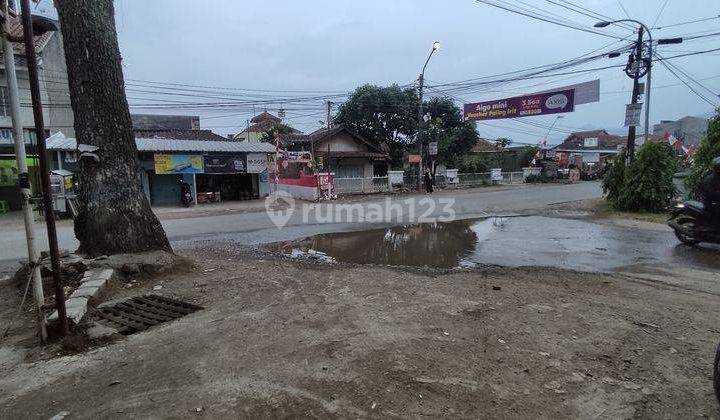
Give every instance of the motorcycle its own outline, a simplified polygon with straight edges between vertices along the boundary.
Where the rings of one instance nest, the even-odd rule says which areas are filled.
[[[716,398],[720,404],[720,343],[716,349],[716,353],[714,361],[713,372],[713,385],[716,397]]]
[[[193,199],[190,186],[187,184],[183,183],[181,186],[181,200],[182,204],[186,207],[190,207],[193,202]]]
[[[705,207],[703,203],[691,200],[687,200],[676,203],[671,209],[671,217],[668,224],[673,230],[678,240],[687,245],[695,245],[701,242],[720,243],[720,231],[715,228],[712,223],[711,216],[705,211]]]

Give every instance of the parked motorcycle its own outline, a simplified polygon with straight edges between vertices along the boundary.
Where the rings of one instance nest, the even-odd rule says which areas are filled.
[[[716,398],[720,404],[720,343],[716,349],[716,353],[714,361],[713,372],[713,385],[716,397]]]
[[[192,198],[191,188],[189,184],[182,182],[181,185],[181,200],[182,204],[186,207],[190,207],[193,202],[193,196]]]
[[[676,203],[671,210],[671,217],[668,224],[674,231],[677,238],[683,243],[689,245],[695,245],[701,242],[720,243],[720,231],[713,226],[711,215],[706,211],[703,203],[691,200],[686,200]]]

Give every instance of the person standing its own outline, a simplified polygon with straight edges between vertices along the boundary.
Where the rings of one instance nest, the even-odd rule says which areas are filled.
[[[426,192],[429,194],[433,192],[433,188],[434,180],[432,175],[429,169],[425,169],[424,179],[426,190]]]

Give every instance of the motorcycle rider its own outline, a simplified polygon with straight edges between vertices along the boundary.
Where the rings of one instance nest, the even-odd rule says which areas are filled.
[[[713,158],[711,165],[711,172],[702,181],[700,185],[699,192],[704,204],[706,210],[710,218],[711,225],[720,230],[720,156]]]

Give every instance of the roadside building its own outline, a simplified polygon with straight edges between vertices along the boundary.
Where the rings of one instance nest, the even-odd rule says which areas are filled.
[[[475,167],[479,163],[488,170],[495,168],[501,168],[503,172],[516,172],[521,171],[523,167],[528,165],[533,156],[528,151],[528,146],[515,146],[501,147],[497,145],[495,141],[488,139],[480,138],[471,150],[471,161],[475,163]]]
[[[169,206],[180,205],[181,182],[189,183],[195,202],[200,204],[212,202],[256,199],[269,194],[269,164],[275,151],[274,145],[259,142],[255,143],[232,141],[206,130],[135,130],[135,139],[140,159],[143,190],[153,206]],[[77,160],[77,142],[59,133],[48,139],[47,147],[52,160],[52,168],[77,172],[79,168]]]
[[[137,130],[196,130],[200,129],[200,116],[172,115],[140,114],[131,114],[133,128]]]
[[[43,116],[47,135],[60,132],[68,136],[74,136],[73,124],[74,120],[69,98],[69,88],[67,82],[67,73],[61,32],[52,30],[52,25],[35,25],[34,36],[38,65],[40,93],[43,104]],[[19,209],[21,205],[19,191],[16,185],[17,169],[15,158],[14,144],[10,106],[4,62],[0,59],[0,200],[8,203],[10,208],[14,210]],[[21,106],[19,119],[22,124],[31,180],[37,181],[38,165],[36,154],[36,137],[33,112],[30,106],[31,98],[28,72],[24,44],[19,42],[12,42]],[[9,35],[20,39],[23,34],[21,20],[12,14],[8,17]],[[38,190],[38,182],[33,182],[34,190]]]
[[[329,170],[335,173],[335,178],[368,178],[386,176],[390,159],[388,151],[381,145],[371,141],[343,125],[339,125],[330,129],[322,128],[308,135],[303,134],[287,135],[282,138],[283,146],[289,151],[314,151],[318,163],[324,171],[329,163]]]
[[[612,135],[604,130],[591,130],[571,133],[562,143],[554,148],[556,154],[556,158],[562,167],[568,167],[571,163],[579,167],[593,167],[602,163],[618,154],[624,148],[626,141],[623,137]]]
[[[234,136],[235,140],[254,142],[260,142],[264,134],[271,129],[278,126],[283,125],[282,118],[276,116],[266,111],[265,111],[251,119],[247,128],[240,133]],[[293,134],[300,134],[300,132],[293,129]]]
[[[709,119],[690,116],[687,116],[675,121],[671,120],[662,120],[660,123],[653,126],[653,135],[658,138],[664,138],[666,133],[673,136],[681,141],[682,145],[689,146],[694,146],[698,145],[705,135],[709,124]]]
[[[503,151],[504,149],[496,144],[494,141],[488,139],[480,138],[473,147],[471,153],[478,154],[499,153]]]

